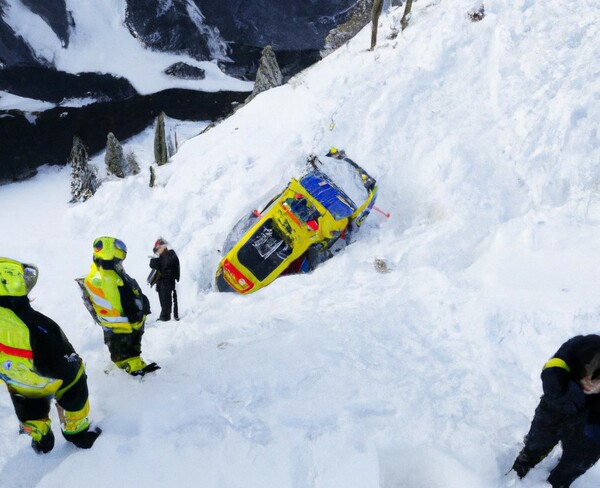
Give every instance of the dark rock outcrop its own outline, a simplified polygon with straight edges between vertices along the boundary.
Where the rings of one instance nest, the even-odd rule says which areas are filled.
[[[168,52],[183,53],[199,60],[221,59],[225,57],[226,45],[220,39],[216,30],[205,23],[202,14],[193,3],[187,0],[156,1],[152,2],[145,0],[127,0],[127,9],[125,22],[133,36],[145,45],[155,50]]]
[[[50,26],[62,43],[63,47],[67,47],[69,43],[69,28],[75,25],[73,20],[66,8],[65,0],[20,0],[26,6],[34,13],[38,15]]]
[[[52,63],[42,56],[35,53],[27,41],[15,32],[12,27],[5,22],[4,17],[5,11],[8,7],[8,0],[0,0],[0,68],[17,65],[48,66]],[[64,47],[68,46],[69,38],[69,27],[73,25],[72,18],[67,10],[64,0],[22,0],[23,4],[43,19],[57,35]]]
[[[29,46],[21,37],[17,36],[11,27],[5,23],[1,16],[3,6],[0,0],[0,69],[13,65],[24,64],[38,65],[43,62],[37,59],[34,53]]]
[[[349,11],[361,0],[251,0],[128,0],[125,23],[133,36],[146,46],[159,51],[186,54],[198,60],[226,59],[228,53],[227,44],[232,42],[242,46],[262,48],[270,44],[275,51],[306,51],[319,50],[323,47],[325,38],[332,29],[346,20]],[[2,9],[13,0],[0,0],[0,62],[5,66],[24,64],[50,64],[32,51],[26,40],[20,38],[2,18]],[[22,0],[23,4],[40,17],[52,28],[64,46],[68,46],[70,29],[77,29],[70,12],[66,9],[65,0]]]
[[[204,15],[208,23],[218,28],[221,35],[226,41],[232,41],[243,45],[261,47],[271,45],[276,52],[282,50],[318,50],[322,48],[325,38],[330,30],[345,21],[347,13],[359,0],[218,0],[194,0]]]
[[[167,75],[182,79],[201,80],[205,78],[205,72],[203,69],[196,66],[193,66],[183,62],[177,62],[168,67],[164,71]]]
[[[326,37],[324,45],[320,56],[324,57],[340,47],[346,42],[352,38],[370,22],[371,18],[371,11],[374,0],[359,0],[354,7],[349,13],[347,20],[343,23],[331,30]]]

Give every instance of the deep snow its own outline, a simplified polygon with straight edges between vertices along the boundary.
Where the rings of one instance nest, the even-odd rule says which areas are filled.
[[[392,27],[399,25],[400,9],[382,16],[378,48],[370,53],[368,27],[347,45],[277,89],[264,93],[218,126],[184,143],[170,164],[158,169],[158,188],[148,188],[147,160],[142,175],[108,183],[86,204],[69,205],[69,170],[48,168],[31,181],[0,187],[0,213],[4,238],[0,254],[38,264],[41,278],[31,295],[36,308],[58,321],[87,364],[93,420],[105,430],[91,451],[79,451],[59,439],[53,452],[40,458],[31,451],[28,438],[19,435],[8,394],[0,396],[0,487],[5,488],[97,488],[111,486],[354,488],[491,488],[511,486],[514,480],[505,475],[519,449],[541,391],[540,368],[564,340],[576,334],[598,332],[600,275],[595,267],[600,258],[600,150],[599,3],[550,0],[487,1],[484,21],[471,24],[466,13],[474,7],[473,0],[416,2],[410,27],[395,39],[387,39]],[[392,214],[389,219],[376,212],[367,219],[354,244],[310,274],[282,278],[249,297],[216,293],[212,284],[222,242],[243,211],[303,171],[307,154],[323,154],[332,144],[343,149],[379,181],[378,207]],[[125,269],[144,284],[152,244],[159,234],[167,238],[180,256],[183,272],[179,292],[182,321],[154,324],[159,309],[156,293],[145,287],[154,309],[143,342],[143,356],[164,368],[140,382],[117,371],[103,373],[110,360],[99,330],[82,305],[74,279],[89,270],[92,240],[99,235],[117,235],[129,245]],[[558,449],[518,486],[541,488],[558,455]],[[600,467],[595,466],[572,487],[590,488],[600,483]],[[131,144],[146,144],[151,155],[151,130]],[[384,260],[389,272],[378,272],[375,260]]]

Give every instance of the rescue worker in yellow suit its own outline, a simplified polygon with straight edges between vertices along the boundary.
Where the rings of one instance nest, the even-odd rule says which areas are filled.
[[[149,300],[142,292],[137,282],[126,273],[122,264],[127,254],[127,247],[122,241],[113,237],[105,236],[96,238],[93,244],[93,263],[90,271],[83,281],[84,303],[94,318],[102,327],[104,334],[104,341],[109,350],[113,363],[131,375],[141,376],[161,368],[155,363],[147,364],[141,357],[141,344],[146,316],[150,311]]]
[[[33,309],[27,296],[37,281],[38,271],[34,265],[26,264],[7,258],[0,258],[0,378],[7,386],[20,426],[20,431],[32,437],[31,446],[38,453],[47,453],[53,449],[55,441],[49,416],[51,399],[55,399],[64,438],[80,448],[90,449],[101,432],[100,428],[91,428],[88,416],[90,407],[88,397],[87,379],[82,361],[58,325],[49,318]]]

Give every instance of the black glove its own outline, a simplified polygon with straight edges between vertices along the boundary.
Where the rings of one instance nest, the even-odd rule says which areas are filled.
[[[523,449],[514,462],[512,468],[516,473],[521,480],[526,475],[532,467],[533,462],[532,464],[527,454]]]
[[[147,373],[156,371],[161,368],[156,362],[152,362],[144,367],[142,369],[130,372],[129,374],[133,376],[141,376],[143,377]]]
[[[100,428],[96,427],[90,431],[89,427],[84,430],[75,434],[67,434],[63,432],[63,435],[66,440],[72,443],[79,448],[86,449],[90,449],[102,431]]]
[[[55,442],[55,438],[51,429],[38,441],[32,440],[31,445],[34,451],[38,454],[44,454],[49,452],[53,449]]]

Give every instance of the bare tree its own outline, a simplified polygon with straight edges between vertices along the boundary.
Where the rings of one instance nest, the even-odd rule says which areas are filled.
[[[371,51],[375,48],[377,40],[377,35],[379,18],[382,11],[384,0],[374,0],[372,8],[372,24],[371,45],[369,50]],[[406,0],[404,12],[400,24],[401,22],[402,31],[406,29],[409,23],[411,16],[411,12],[413,0]],[[402,2],[397,2],[393,1],[392,4],[394,5]]]
[[[413,0],[407,0],[406,3],[404,13],[401,22],[402,31],[405,30],[409,23],[411,16],[411,10],[413,2]]]
[[[378,24],[380,15],[382,11],[383,5],[383,0],[374,0],[371,12],[372,24],[371,42],[370,51],[371,51],[375,48],[377,40]]]

